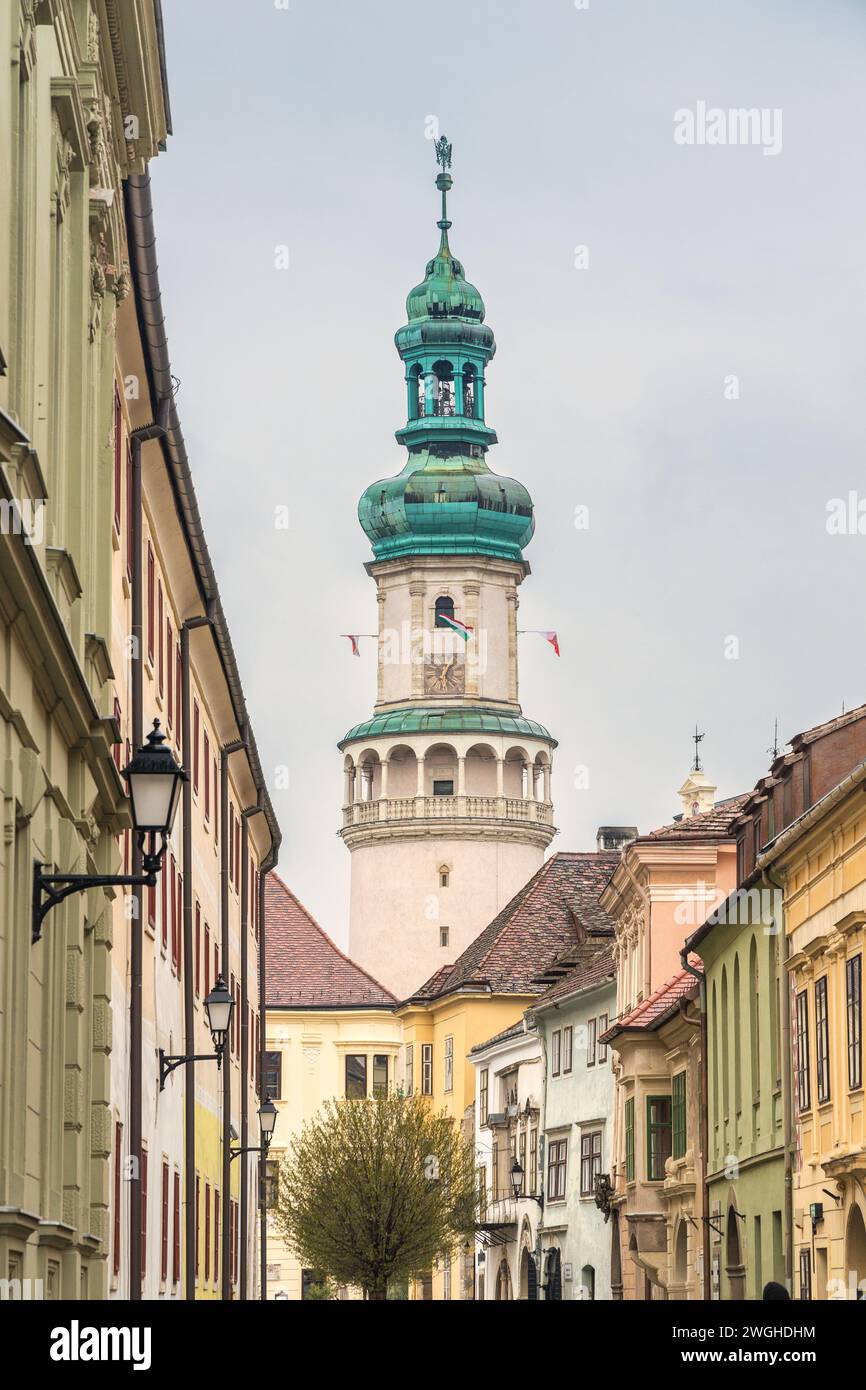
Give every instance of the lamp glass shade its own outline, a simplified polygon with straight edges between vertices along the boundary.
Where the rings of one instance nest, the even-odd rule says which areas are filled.
[[[234,1001],[221,976],[204,1001],[208,1019],[208,1024],[215,1043],[219,1043],[223,1041],[229,1028]]]
[[[154,725],[145,745],[139,749],[122,774],[128,785],[134,826],[137,831],[170,835],[180,800],[181,790],[186,775],[165,743],[165,735],[160,731],[159,720],[154,720]]]
[[[260,1128],[263,1138],[268,1139],[273,1135],[278,1112],[276,1107],[272,1099],[268,1098],[261,1106],[258,1111],[259,1116]]]
[[[516,1159],[511,1168],[511,1181],[513,1193],[515,1200],[519,1195],[523,1185],[524,1170],[518,1160]]]

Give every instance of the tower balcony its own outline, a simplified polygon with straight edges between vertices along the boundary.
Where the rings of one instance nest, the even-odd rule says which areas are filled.
[[[356,802],[343,807],[343,828],[410,821],[437,821],[448,820],[512,822],[516,824],[533,824],[553,828],[553,803],[519,798],[464,795],[425,795],[412,797],[388,798]]]

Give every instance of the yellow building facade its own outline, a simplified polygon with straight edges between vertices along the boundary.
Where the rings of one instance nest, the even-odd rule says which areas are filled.
[[[866,1299],[866,1133],[864,1127],[862,1000],[864,954],[866,950],[866,763],[862,763],[781,834],[758,862],[783,888],[791,1037],[794,1132],[793,1175],[794,1297],[805,1299]]]

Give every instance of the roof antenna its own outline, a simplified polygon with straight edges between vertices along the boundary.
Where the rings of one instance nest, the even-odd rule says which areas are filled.
[[[700,758],[699,744],[706,736],[705,732],[699,732],[697,723],[694,734],[691,737],[695,745],[695,753],[691,771],[696,772],[702,771],[702,766]]]
[[[780,751],[778,737],[778,717],[776,717],[774,723],[773,746],[767,749],[767,752],[770,753],[774,761],[778,758]]]

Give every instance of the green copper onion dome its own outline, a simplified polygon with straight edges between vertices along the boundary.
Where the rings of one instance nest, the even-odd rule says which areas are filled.
[[[498,441],[485,419],[485,368],[496,352],[493,331],[484,324],[485,306],[477,289],[466,280],[462,263],[452,254],[448,240],[447,195],[453,185],[450,173],[451,147],[444,136],[436,142],[437,161],[442,167],[435,183],[442,196],[439,250],[428,264],[424,281],[410,292],[407,301],[408,323],[396,333],[395,342],[405,368],[408,422],[395,436],[410,451],[406,465],[399,476],[370,485],[359,502],[359,518],[378,560],[418,554],[472,554],[498,557],[523,563],[522,549],[531,539],[534,528],[532,500],[520,482],[493,474],[485,459],[487,449]]]

